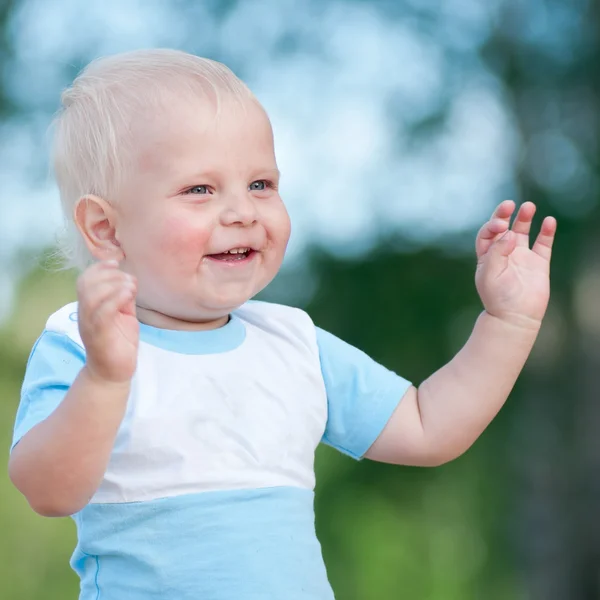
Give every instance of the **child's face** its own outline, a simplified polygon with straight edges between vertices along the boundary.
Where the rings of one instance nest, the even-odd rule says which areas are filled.
[[[116,236],[124,254],[123,268],[138,278],[137,303],[141,318],[151,324],[167,327],[181,326],[181,322],[208,321],[220,319],[255,295],[271,281],[280,268],[290,233],[289,217],[278,192],[278,175],[270,123],[261,108],[249,102],[242,108],[224,99],[219,117],[215,118],[215,109],[203,103],[179,102],[135,131],[138,152],[116,206]],[[249,253],[223,254],[234,249],[249,249]]]

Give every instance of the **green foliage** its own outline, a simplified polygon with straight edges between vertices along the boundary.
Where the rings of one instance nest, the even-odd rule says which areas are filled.
[[[43,598],[75,598],[78,587],[77,577],[67,565],[75,543],[75,526],[66,519],[46,519],[35,514],[9,481],[6,469],[1,469],[0,474],[0,529],[2,533],[0,548],[0,587],[2,600],[23,600]],[[47,316],[54,310],[73,299],[73,276],[67,273],[51,274],[46,271],[36,270],[23,281],[15,312],[0,334],[0,420],[4,425],[0,430],[0,446],[6,449],[10,448],[14,420],[19,398],[20,387],[29,351],[43,328]]]

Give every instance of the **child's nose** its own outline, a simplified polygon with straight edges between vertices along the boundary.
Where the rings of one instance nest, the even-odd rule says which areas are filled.
[[[221,221],[223,225],[236,225],[249,226],[256,222],[257,218],[257,213],[254,201],[245,194],[232,194],[227,199],[221,217]]]

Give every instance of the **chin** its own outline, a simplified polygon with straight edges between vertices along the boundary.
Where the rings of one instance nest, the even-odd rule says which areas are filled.
[[[238,308],[253,298],[269,284],[270,280],[264,281],[257,285],[241,286],[236,289],[232,286],[233,289],[220,290],[221,293],[212,293],[204,294],[199,303],[203,308],[216,313],[226,314]]]
[[[229,297],[221,297],[217,299],[214,299],[203,302],[203,312],[209,313],[211,318],[220,318],[239,308],[254,296],[254,293],[252,296],[244,295],[237,295]]]

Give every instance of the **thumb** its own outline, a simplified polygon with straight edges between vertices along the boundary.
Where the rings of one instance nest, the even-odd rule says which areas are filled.
[[[136,316],[136,295],[137,291],[134,287],[129,293],[126,297],[124,297],[119,309],[122,314],[132,316]]]
[[[494,276],[505,270],[507,263],[507,258],[512,252],[516,245],[516,235],[510,229],[492,243],[486,254],[481,257],[479,261],[478,267],[482,272],[486,272],[488,276]]]
[[[496,259],[510,255],[516,247],[516,236],[512,230],[507,230],[504,234],[497,239],[491,246],[488,252],[492,255],[495,255]]]

